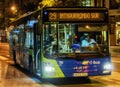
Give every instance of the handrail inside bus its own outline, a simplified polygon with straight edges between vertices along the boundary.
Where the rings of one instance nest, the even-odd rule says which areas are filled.
[[[36,55],[35,55],[36,60],[38,58],[38,55],[40,51],[40,49],[38,49]],[[36,66],[37,69],[38,67]],[[36,61],[36,62],[38,62]],[[36,64],[38,64],[36,63]]]

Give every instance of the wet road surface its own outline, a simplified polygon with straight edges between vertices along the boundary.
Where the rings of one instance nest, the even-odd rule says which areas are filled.
[[[18,67],[14,66],[14,62],[10,59],[12,58],[9,58],[9,47],[8,43],[0,43],[0,87],[56,87],[54,86],[53,85],[48,83],[44,83],[44,82],[37,78],[32,75],[29,74],[28,76],[26,73],[22,72],[20,68],[18,70]]]
[[[9,47],[7,43],[0,43],[0,87],[120,87],[120,72],[119,68],[120,64],[120,60],[118,56],[118,58],[113,58],[113,62],[115,65],[115,70],[113,70],[112,75],[104,76],[99,76],[91,77],[88,79],[80,78],[82,79],[63,79],[65,80],[61,79],[55,79],[53,83],[48,82],[44,82],[43,80],[37,78],[33,75],[30,75],[30,73],[27,73],[20,68],[15,66],[14,67],[14,63],[9,56]],[[52,81],[51,79],[50,81]]]

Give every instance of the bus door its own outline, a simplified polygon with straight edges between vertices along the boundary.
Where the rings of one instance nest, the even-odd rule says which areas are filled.
[[[40,76],[40,36],[38,28],[38,23],[35,23],[33,27],[34,29],[34,56],[35,54],[34,59],[34,63],[35,73]]]

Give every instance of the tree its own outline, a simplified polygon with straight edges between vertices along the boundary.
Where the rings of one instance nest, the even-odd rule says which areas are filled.
[[[39,4],[38,8],[39,6],[39,8],[48,7],[74,7],[78,6],[78,2],[81,0],[42,0]]]

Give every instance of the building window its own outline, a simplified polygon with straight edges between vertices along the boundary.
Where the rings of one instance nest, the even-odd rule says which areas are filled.
[[[119,4],[115,1],[117,0],[111,0],[109,1],[110,5],[110,8],[108,9],[118,9],[119,5],[118,7]]]
[[[94,0],[79,0],[78,4],[80,5],[78,6],[91,6],[91,2]]]
[[[120,45],[120,22],[116,22],[116,45]]]
[[[84,6],[91,6],[91,0],[82,0],[83,7]]]
[[[78,2],[79,6],[90,7],[104,7],[105,0],[79,0],[79,4]]]

